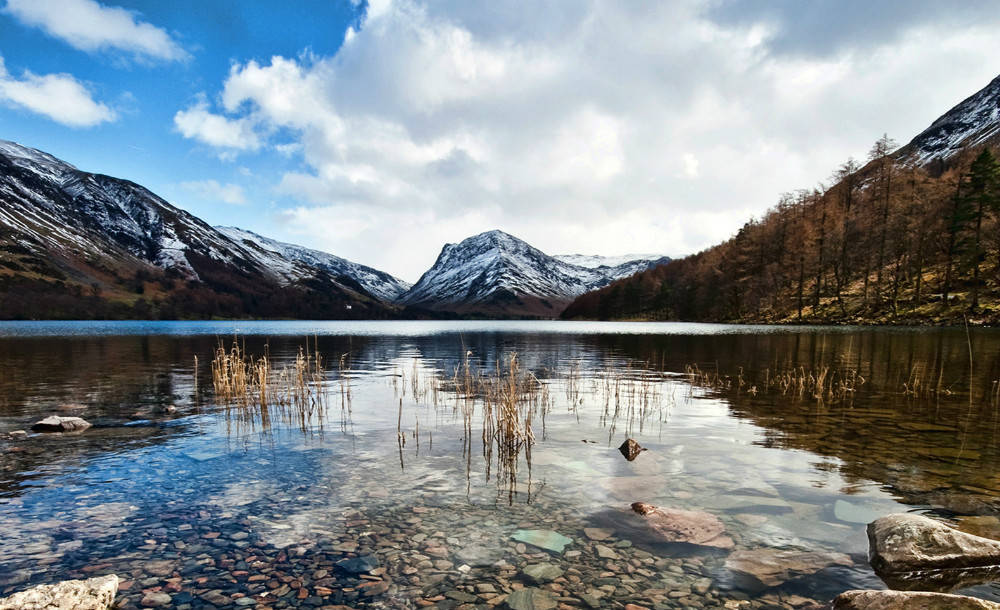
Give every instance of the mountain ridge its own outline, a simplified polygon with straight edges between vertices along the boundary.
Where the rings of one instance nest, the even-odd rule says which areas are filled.
[[[81,170],[45,152],[5,140],[0,140],[0,243],[0,315],[7,317],[151,317],[260,316],[385,317],[391,310],[353,278],[335,277],[328,270],[292,260],[295,273],[269,266],[259,250],[230,239],[194,215],[176,207],[136,182]]]
[[[434,263],[398,302],[406,306],[465,314],[555,317],[575,296],[641,269],[667,261],[666,257],[640,261],[630,260],[615,266],[583,267],[548,255],[524,241],[500,230],[492,230],[468,237],[460,242],[445,244]]]

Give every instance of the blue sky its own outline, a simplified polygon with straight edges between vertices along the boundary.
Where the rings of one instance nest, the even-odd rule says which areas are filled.
[[[131,179],[212,223],[236,224],[246,219],[263,229],[261,211],[285,203],[268,190],[267,176],[297,164],[293,159],[265,154],[243,154],[236,160],[220,160],[215,150],[194,145],[178,133],[173,120],[177,111],[222,83],[234,62],[250,59],[268,60],[273,54],[294,57],[308,51],[325,55],[334,55],[342,43],[345,31],[364,16],[364,8],[347,1],[317,0],[267,4],[262,2],[179,0],[161,2],[125,1],[97,5],[128,9],[137,23],[147,23],[165,32],[185,54],[177,59],[112,47],[84,51],[42,27],[28,25],[8,8],[0,16],[0,54],[10,75],[21,77],[25,69],[37,75],[66,74],[85,84],[95,98],[115,112],[115,119],[92,126],[68,126],[15,104],[0,105],[0,136],[52,153],[84,169]],[[208,180],[241,185],[248,204],[239,207],[220,205],[217,197],[182,184]]]
[[[516,1],[412,0],[256,2],[204,0],[0,0],[0,137],[45,150],[84,169],[132,179],[213,224],[230,224],[335,253],[415,281],[444,245],[484,230],[502,228],[551,253],[619,254],[637,252],[682,255],[714,244],[778,201],[781,192],[814,186],[850,155],[860,158],[884,131],[904,143],[949,108],[1000,73],[1000,13],[992,2],[832,2],[679,1],[669,3],[573,1],[544,3],[528,11]]]

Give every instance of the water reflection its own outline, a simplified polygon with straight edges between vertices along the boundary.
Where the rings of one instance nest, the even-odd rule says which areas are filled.
[[[66,405],[97,425],[82,436],[3,441],[0,508],[4,537],[0,555],[1,593],[36,582],[114,570],[143,582],[149,561],[167,561],[181,589],[172,593],[227,605],[247,594],[262,604],[284,585],[272,572],[292,575],[324,603],[380,603],[402,607],[455,590],[477,596],[476,583],[504,589],[497,576],[541,560],[510,537],[518,529],[554,530],[575,541],[555,562],[580,572],[580,584],[567,583],[565,595],[578,601],[604,586],[609,599],[654,605],[713,604],[750,597],[753,604],[784,603],[795,596],[824,601],[845,588],[881,586],[866,562],[865,523],[898,510],[922,510],[988,536],[1000,532],[996,389],[1000,335],[990,331],[972,332],[972,373],[965,331],[818,330],[712,334],[631,334],[547,330],[548,325],[404,329],[402,333],[308,332],[296,323],[241,337],[240,346],[252,355],[269,353],[277,369],[294,363],[305,340],[324,356],[323,377],[307,383],[323,387],[325,407],[303,419],[269,416],[265,435],[256,409],[237,426],[214,390],[211,361],[220,340],[231,343],[232,327],[199,326],[210,334],[73,336],[23,336],[0,338],[0,432],[23,428]],[[719,518],[740,551],[833,554],[837,561],[762,588],[748,586],[720,553],[659,544],[627,520],[628,506],[635,501],[711,513]],[[379,556],[386,569],[374,594],[331,567],[342,558],[367,555]],[[792,384],[826,370],[833,392],[792,391]],[[626,462],[618,449],[628,437],[647,449]],[[274,607],[305,605],[290,588]],[[966,590],[991,600],[1000,597],[989,586]],[[613,532],[598,542],[584,532],[596,527]],[[670,598],[660,590],[689,591],[690,597]],[[158,407],[176,404],[179,414],[167,417]],[[690,365],[708,376],[692,379]],[[255,570],[270,580],[247,580]],[[142,593],[125,594],[136,605]]]

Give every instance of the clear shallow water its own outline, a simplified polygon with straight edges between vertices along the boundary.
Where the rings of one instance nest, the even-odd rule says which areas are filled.
[[[865,523],[879,515],[908,510],[925,512],[979,533],[999,534],[998,410],[994,401],[1000,334],[990,330],[972,331],[973,375],[969,377],[969,347],[964,330],[755,327],[714,325],[511,322],[240,322],[192,323],[0,323],[0,433],[23,428],[51,413],[83,416],[96,425],[79,436],[38,436],[0,443],[0,593],[60,579],[115,572],[128,581],[124,604],[137,606],[149,591],[167,592],[174,607],[316,607],[341,603],[409,608],[426,599],[445,607],[486,603],[523,582],[523,565],[546,561],[565,571],[552,592],[572,604],[720,607],[727,601],[793,606],[804,599],[827,600],[846,588],[884,587],[867,565]],[[239,425],[213,399],[209,364],[217,343],[236,334],[244,338],[248,351],[287,361],[309,336],[327,358],[329,402],[324,418],[311,421],[305,434],[294,423],[265,432]],[[514,498],[486,472],[478,410],[467,434],[460,401],[442,384],[434,402],[431,379],[450,379],[467,351],[484,371],[513,351],[547,388],[550,401],[534,418],[530,468],[522,455]],[[633,501],[708,512],[719,517],[739,550],[841,553],[826,569],[765,588],[726,567],[727,552],[688,546],[656,544],[627,510]],[[824,402],[764,387],[777,371],[824,369],[854,372],[864,380]],[[551,555],[511,539],[517,529],[551,529],[574,540],[562,554]],[[373,587],[333,566],[343,558],[371,553],[385,571]],[[350,407],[341,408],[339,357],[347,353]],[[687,364],[724,375],[731,387],[685,375]],[[626,462],[616,448],[629,435],[649,450]],[[602,558],[583,528],[613,529]],[[986,583],[965,592],[998,600],[998,591]],[[407,440],[401,449],[396,437],[399,421]],[[179,408],[172,416],[159,411],[168,403]]]

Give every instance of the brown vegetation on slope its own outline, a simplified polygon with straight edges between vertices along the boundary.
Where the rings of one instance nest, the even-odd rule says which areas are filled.
[[[931,172],[896,160],[893,142],[886,135],[875,143],[864,167],[849,159],[833,174],[833,186],[784,194],[777,205],[759,219],[751,219],[730,240],[701,252],[626,278],[576,299],[561,315],[565,318],[678,320],[744,322],[874,323],[957,323],[965,318],[982,323],[1000,322],[1000,168],[990,149],[965,150]]]

